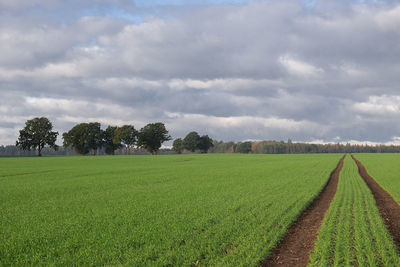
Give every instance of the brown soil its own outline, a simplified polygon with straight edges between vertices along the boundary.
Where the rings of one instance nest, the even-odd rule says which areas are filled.
[[[359,173],[364,180],[371,191],[375,199],[376,204],[388,230],[391,234],[398,248],[400,249],[400,207],[398,203],[369,175],[365,167],[352,155],[353,160],[355,161],[358,167]]]
[[[336,192],[339,179],[339,175],[342,168],[345,156],[339,161],[339,163],[335,169],[331,174],[327,183],[323,189],[310,205],[289,228],[285,236],[278,245],[266,259],[262,262],[261,266],[306,266],[309,262],[309,256],[314,247],[314,244],[317,238],[317,234],[327,211]]]

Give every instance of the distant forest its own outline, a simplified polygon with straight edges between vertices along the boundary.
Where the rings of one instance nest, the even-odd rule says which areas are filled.
[[[239,142],[237,143],[233,142],[213,141],[213,147],[208,151],[211,153],[243,153],[266,154],[291,154],[314,153],[400,153],[400,146],[389,145],[391,146],[381,145],[372,146],[370,145],[361,145],[341,144],[337,143],[331,144],[316,144],[293,142],[289,140],[287,142],[281,141],[269,141]]]
[[[299,143],[288,141],[289,142],[277,141],[230,142],[217,141],[213,140],[213,146],[207,151],[210,153],[242,153],[265,154],[291,154],[314,153],[400,153],[400,146],[393,146],[379,145],[375,146],[365,145],[335,144],[317,144]],[[6,146],[0,146],[0,156],[34,156],[38,154],[35,150],[25,151],[14,145],[10,145]],[[61,147],[56,151],[50,148],[46,147],[42,151],[43,155],[52,156],[70,156],[79,155],[73,149]],[[124,148],[120,148],[115,151],[115,155],[145,155],[150,154],[144,149],[132,149],[128,151]],[[174,150],[167,148],[159,150],[158,155],[176,154]],[[104,149],[99,149],[96,155],[106,155]],[[183,153],[192,153],[185,150]]]
[[[9,145],[5,146],[1,145],[0,148],[0,157],[8,156],[9,157],[14,157],[23,156],[21,157],[37,156],[37,150],[23,150],[18,147],[14,145]],[[78,156],[81,154],[76,153],[75,149],[68,148],[70,147],[65,148],[61,146],[56,150],[49,147],[44,147],[41,153],[45,156]],[[124,147],[116,150],[114,155],[149,155],[148,151],[144,149],[131,149],[131,151],[127,151]],[[160,149],[158,152],[159,155],[175,154],[174,150],[168,149]],[[97,150],[97,155],[107,155],[105,148]]]

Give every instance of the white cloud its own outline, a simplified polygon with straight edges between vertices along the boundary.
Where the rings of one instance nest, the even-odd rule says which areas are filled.
[[[382,115],[399,114],[400,112],[400,96],[393,96],[383,95],[381,96],[370,96],[366,102],[360,102],[354,104],[354,110],[361,113],[373,115],[379,115],[384,116]]]
[[[97,81],[97,85],[99,88],[111,90],[118,90],[122,88],[138,88],[138,87],[143,89],[150,88],[159,88],[162,86],[162,82],[158,81],[141,79],[142,78],[122,78],[112,77],[107,79],[99,80]]]
[[[368,75],[367,71],[365,71],[361,69],[354,64],[349,63],[345,63],[341,65],[337,68],[340,70],[344,73],[349,76],[362,78],[362,76],[366,77]]]
[[[279,62],[284,66],[289,73],[297,76],[304,77],[315,77],[323,73],[325,71],[321,68],[319,68],[309,63],[296,59],[289,55],[284,55],[279,58]]]
[[[231,78],[224,79],[219,79],[204,80],[190,79],[173,79],[168,81],[168,85],[171,89],[182,90],[189,88],[200,89],[208,89],[228,91],[233,91],[243,89],[247,89],[256,87],[265,88],[273,86],[278,87],[283,85],[282,81],[278,80],[260,79]]]
[[[376,22],[381,28],[383,30],[388,31],[392,31],[396,33],[399,33],[400,23],[400,6],[398,6],[393,8],[381,11],[375,14],[372,14]]]
[[[283,133],[285,136],[289,133],[306,131],[307,132],[324,131],[316,124],[309,121],[297,121],[285,118],[269,117],[239,116],[221,117],[197,114],[167,113],[168,118],[168,125],[172,128],[184,133],[191,129],[199,131],[201,133],[207,132],[214,138],[221,138],[219,131],[229,135],[228,132],[231,132],[230,136],[233,136],[236,131],[240,131],[247,135],[240,140],[249,139],[262,140],[279,138],[279,133]]]

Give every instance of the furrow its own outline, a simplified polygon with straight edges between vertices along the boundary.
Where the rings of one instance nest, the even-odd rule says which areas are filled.
[[[368,173],[366,169],[361,162],[352,155],[353,160],[357,163],[360,176],[362,177],[372,193],[380,214],[388,230],[392,236],[396,245],[400,250],[400,207],[390,194],[383,189]]]
[[[327,211],[336,193],[340,172],[343,166],[345,156],[344,155],[334,170],[333,170],[327,183],[321,192],[312,202],[309,206],[289,228],[286,234],[278,245],[266,259],[262,262],[262,266],[306,266],[309,261],[309,256],[314,247],[314,244],[317,238],[317,234]]]

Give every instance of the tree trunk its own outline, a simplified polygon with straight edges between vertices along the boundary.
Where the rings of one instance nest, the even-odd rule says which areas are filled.
[[[41,144],[39,144],[38,149],[38,156],[41,157],[42,156],[41,152],[42,146],[41,148]]]

